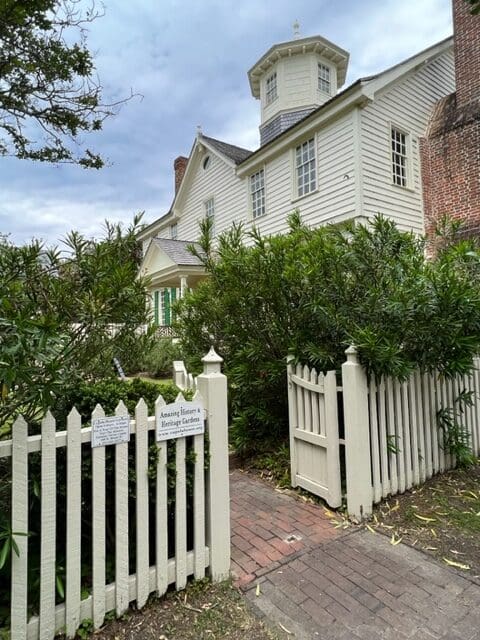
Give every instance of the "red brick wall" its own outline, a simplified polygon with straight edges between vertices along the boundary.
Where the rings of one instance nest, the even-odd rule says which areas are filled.
[[[480,229],[480,119],[467,125],[421,141],[421,152],[426,234],[431,234],[437,220],[446,214],[455,219],[463,220],[463,228],[471,234],[479,235]]]
[[[175,185],[175,194],[177,193],[184,176],[188,161],[188,157],[180,156],[175,159],[174,163]]]
[[[453,0],[453,14],[455,39],[454,43],[455,55],[455,67],[457,102],[459,108],[480,97],[480,15],[471,15],[471,5],[464,0]]]
[[[456,93],[442,99],[433,110],[426,136],[420,143],[425,221],[426,233],[430,236],[437,220],[445,214],[464,223],[462,228],[469,234],[480,235],[480,17],[469,14],[471,6],[464,0],[453,0],[455,57]]]

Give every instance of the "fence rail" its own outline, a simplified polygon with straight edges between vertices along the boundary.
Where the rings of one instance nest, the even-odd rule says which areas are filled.
[[[220,372],[221,360],[212,349],[204,359],[204,372],[198,378],[198,388],[193,399],[204,406],[211,460],[205,473],[204,434],[193,435],[187,442],[194,454],[189,481],[193,484],[192,498],[187,506],[186,436],[173,440],[175,468],[174,532],[169,531],[167,441],[159,441],[153,479],[149,451],[159,415],[165,404],[161,396],[157,399],[154,416],[149,417],[146,403],[142,399],[136,406],[134,420],[130,420],[130,433],[135,435],[134,443],[124,442],[109,446],[114,449],[114,478],[112,486],[106,473],[106,447],[87,447],[92,440],[92,427],[82,428],[80,415],[74,408],[68,415],[66,431],[56,431],[55,418],[49,413],[43,418],[40,435],[28,435],[27,423],[20,416],[13,425],[12,440],[0,442],[0,458],[11,459],[12,475],[11,527],[20,553],[12,553],[11,576],[11,640],[50,640],[63,629],[69,639],[74,637],[83,619],[91,619],[96,629],[103,624],[106,612],[113,610],[121,616],[133,600],[140,609],[152,592],[162,595],[172,583],[178,591],[185,587],[188,576],[203,579],[207,568],[215,581],[229,576],[230,552],[226,379]],[[29,504],[32,488],[28,480],[32,454],[40,457],[40,592],[38,602],[28,602],[29,538],[25,535],[29,530]],[[65,528],[65,601],[56,605],[56,583],[59,567],[57,532],[59,526]],[[107,584],[106,576],[107,542],[107,506],[114,504],[114,582]],[[57,488],[59,479],[58,456],[61,451],[66,457],[66,471],[62,481],[66,487],[66,521],[58,522]],[[82,529],[85,525],[85,502],[91,500],[91,549],[82,549]],[[91,466],[91,481],[87,496],[83,496],[82,462],[88,455]],[[89,595],[82,594],[82,567],[91,558]],[[121,402],[116,409],[116,416],[125,416],[128,410]],[[91,420],[104,417],[103,409],[97,405]],[[28,621],[28,611],[33,608],[39,612]],[[133,522],[136,536],[134,541],[128,525]],[[152,505],[149,498],[152,490],[156,496]],[[193,532],[187,533],[187,521],[193,528]],[[149,519],[154,522],[152,535]],[[180,393],[177,402],[185,400]],[[189,508],[193,515],[187,518]]]

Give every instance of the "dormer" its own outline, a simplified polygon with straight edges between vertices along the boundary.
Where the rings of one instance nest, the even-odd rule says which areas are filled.
[[[261,146],[267,143],[334,96],[345,81],[349,57],[349,53],[320,36],[312,36],[274,45],[250,70],[248,74],[252,95],[261,101],[261,121],[260,130]]]

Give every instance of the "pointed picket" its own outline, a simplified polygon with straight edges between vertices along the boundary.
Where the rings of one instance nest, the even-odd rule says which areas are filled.
[[[413,486],[412,471],[412,453],[411,438],[410,415],[410,409],[408,389],[408,383],[404,382],[401,386],[402,403],[403,413],[403,432],[404,450],[405,478],[406,488],[409,489]]]
[[[396,451],[397,451],[398,443],[396,436],[395,425],[394,389],[394,382],[389,376],[386,379],[387,416],[387,443],[389,454],[390,488],[393,495],[398,492],[397,456]]]
[[[106,481],[105,470],[105,447],[94,447],[92,452],[92,550],[93,575],[92,580],[92,600],[94,629],[98,629],[103,625],[106,609],[105,595],[106,573],[106,525],[105,521],[106,501],[105,485]],[[92,420],[103,418],[105,413],[102,407],[97,404],[91,416]]]
[[[115,444],[115,533],[116,537],[115,554],[116,609],[117,616],[121,616],[128,608],[129,604],[129,522],[128,499],[128,443]],[[116,416],[128,416],[128,410],[121,400],[115,411]]]
[[[187,547],[186,522],[186,438],[179,438],[175,441],[176,449],[176,455],[175,459],[176,467],[175,498],[175,565],[176,569],[175,580],[177,590],[181,590],[185,588],[186,584],[186,563]]]
[[[197,580],[203,579],[205,575],[205,480],[204,457],[204,434],[194,435],[194,451],[195,455],[194,472],[194,575]],[[203,399],[198,391],[194,396],[193,400],[203,405]]]
[[[382,496],[384,499],[390,492],[390,481],[388,459],[388,448],[387,430],[386,407],[386,397],[385,380],[382,376],[377,387],[378,403],[379,438],[381,469],[381,474]]]
[[[12,519],[12,532],[25,535],[15,535],[15,541],[18,547],[18,554],[11,553],[11,636],[13,640],[27,640],[27,598],[28,576],[28,540],[27,536],[28,528],[28,451],[27,447],[28,431],[27,424],[21,415],[15,421],[12,428],[12,505],[11,509]]]
[[[148,599],[149,591],[149,514],[148,493],[149,489],[148,478],[148,408],[145,400],[141,399],[136,406],[135,413],[136,432],[135,441],[136,489],[136,565],[137,587],[137,608],[142,608]]]
[[[177,396],[175,400],[175,402],[185,402],[185,398],[183,394],[180,391]]]
[[[80,623],[81,579],[81,417],[77,410],[73,408],[67,418],[67,521],[66,544],[66,587],[65,594],[66,634],[67,638],[74,638]]]
[[[158,443],[158,453],[156,473],[156,581],[157,595],[161,596],[166,592],[168,585],[168,523],[167,488],[167,441]],[[162,396],[159,396],[155,404],[155,414],[157,419],[161,410],[166,404]]]
[[[378,424],[377,401],[377,390],[376,381],[372,375],[369,386],[369,394],[370,434],[371,452],[372,475],[373,483],[373,500],[376,504],[382,499],[382,489],[380,465],[379,430]]]
[[[409,411],[411,430],[411,446],[412,468],[412,481],[415,486],[420,483],[420,457],[418,431],[417,412],[416,378],[416,374],[411,374],[408,383],[409,407]]]
[[[55,612],[56,548],[56,449],[55,438],[56,422],[49,410],[42,422],[41,431],[41,541],[40,564],[40,583],[39,634],[40,640],[51,640],[55,634]]]

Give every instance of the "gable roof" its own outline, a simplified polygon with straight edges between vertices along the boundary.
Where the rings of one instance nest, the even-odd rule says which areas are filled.
[[[239,164],[242,162],[253,153],[252,151],[233,145],[227,143],[201,134],[200,139],[208,143],[220,153],[232,160],[235,164]]]
[[[160,238],[153,238],[152,242],[158,247],[176,264],[180,266],[203,266],[203,264],[199,258],[191,253],[187,247],[193,245],[201,254],[202,250],[198,243],[186,241]]]

